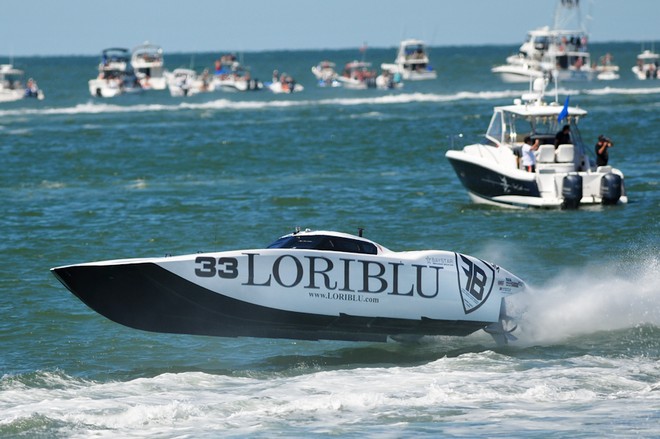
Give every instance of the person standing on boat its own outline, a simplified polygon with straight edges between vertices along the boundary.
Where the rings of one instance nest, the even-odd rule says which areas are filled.
[[[568,124],[563,126],[562,130],[557,133],[555,137],[555,148],[556,148],[561,144],[569,144],[571,143],[570,132],[570,127]]]
[[[598,141],[595,146],[595,150],[597,158],[597,166],[607,166],[609,157],[608,154],[608,149],[613,146],[612,141],[608,138],[602,135],[598,136]]]
[[[540,142],[538,138],[533,141],[530,136],[526,136],[524,140],[524,144],[522,146],[522,164],[524,169],[528,172],[535,172],[536,159],[535,152],[539,148]]]

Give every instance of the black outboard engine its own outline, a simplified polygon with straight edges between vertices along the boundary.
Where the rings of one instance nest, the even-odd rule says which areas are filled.
[[[575,209],[579,207],[583,192],[583,181],[581,176],[577,174],[571,174],[564,177],[562,183],[562,195],[563,199],[562,208],[567,209]]]
[[[622,180],[621,176],[610,172],[602,177],[600,184],[600,189],[601,203],[604,205],[612,205],[617,203],[620,198],[622,194]]]

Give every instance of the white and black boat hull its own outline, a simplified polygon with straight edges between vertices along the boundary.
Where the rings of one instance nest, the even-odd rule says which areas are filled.
[[[51,269],[53,273],[71,292],[92,309],[111,320],[132,328],[155,332],[234,337],[241,336],[302,339],[329,339],[355,341],[386,341],[388,336],[411,335],[438,335],[465,336],[500,321],[504,297],[524,289],[524,283],[505,270],[475,258],[451,252],[427,253],[413,261],[397,258],[382,260],[336,252],[328,256],[307,252],[262,250],[257,252],[227,252],[181,257],[115,261],[64,266]]]

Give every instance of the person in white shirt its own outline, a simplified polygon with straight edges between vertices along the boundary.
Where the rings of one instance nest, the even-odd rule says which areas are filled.
[[[536,158],[534,153],[539,147],[540,143],[539,139],[532,140],[530,136],[524,138],[524,143],[522,147],[522,164],[524,169],[529,172],[535,172]]]

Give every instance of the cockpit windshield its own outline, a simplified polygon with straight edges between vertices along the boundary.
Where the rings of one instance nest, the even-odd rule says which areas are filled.
[[[344,252],[367,254],[377,254],[377,249],[375,245],[369,242],[342,237],[322,235],[292,235],[283,237],[268,246],[268,248],[282,248],[305,249],[310,249],[331,251]]]

